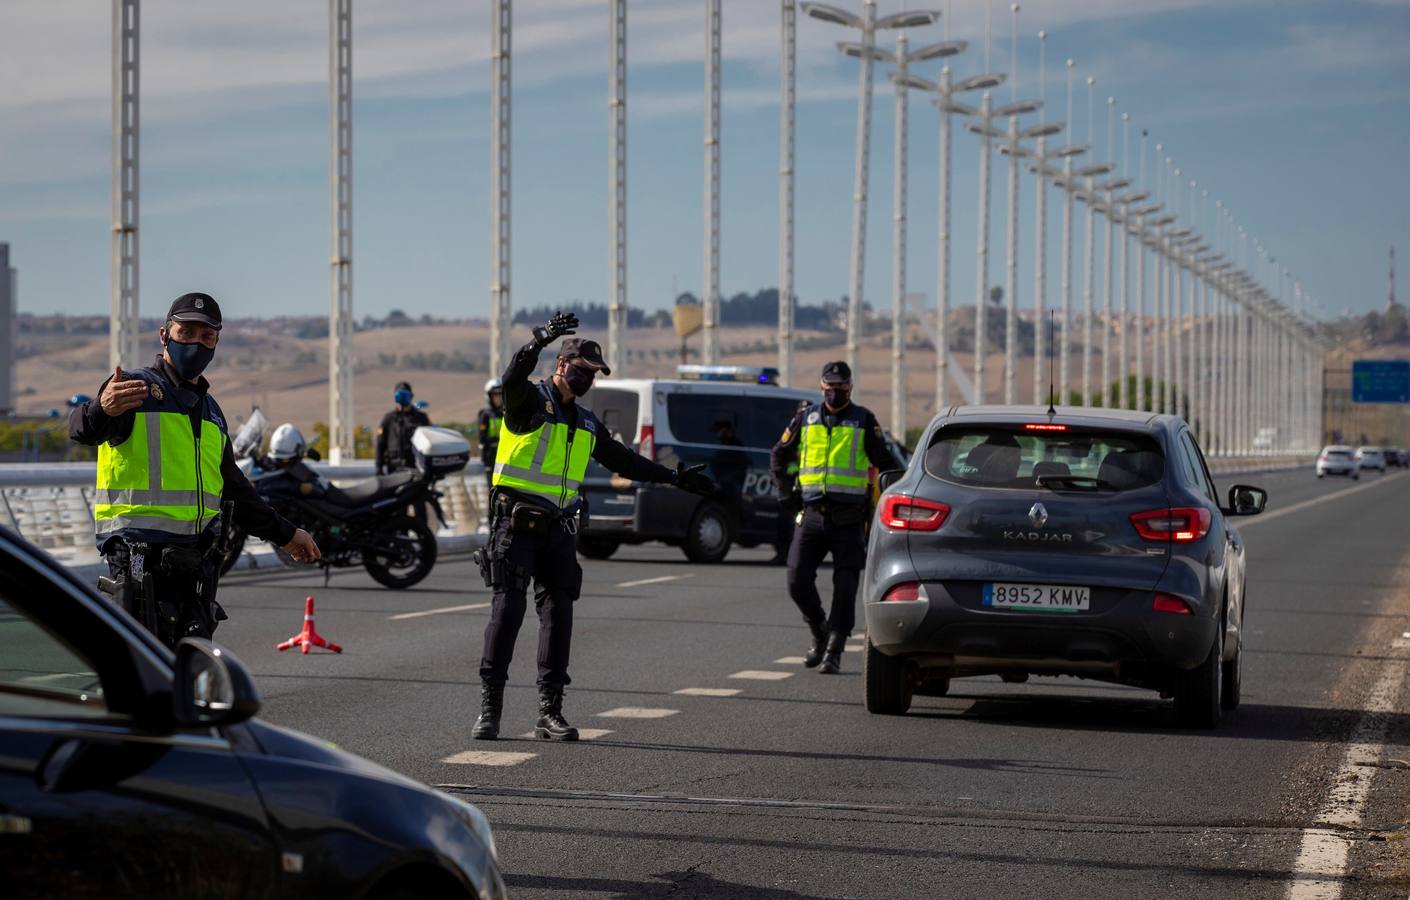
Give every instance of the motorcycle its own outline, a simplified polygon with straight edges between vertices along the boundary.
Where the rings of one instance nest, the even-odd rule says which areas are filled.
[[[407,508],[431,509],[443,526],[445,518],[436,484],[440,479],[463,469],[469,461],[469,444],[458,432],[429,426],[416,429],[412,441],[416,467],[339,486],[322,477],[303,461],[320,459],[316,450],[306,451],[295,459],[274,461],[258,456],[259,440],[241,440],[244,428],[232,444],[244,451],[239,463],[260,495],[283,516],[312,535],[322,553],[320,564],[327,580],[332,568],[363,567],[375,581],[392,589],[406,589],[420,582],[432,571],[439,552],[434,531],[424,520],[407,514]],[[248,536],[232,522],[228,548],[222,562],[222,574],[230,570],[242,552]],[[286,564],[293,561],[278,547],[275,552]]]

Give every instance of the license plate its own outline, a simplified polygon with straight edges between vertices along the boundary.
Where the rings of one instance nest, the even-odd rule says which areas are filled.
[[[1061,612],[1071,612],[1086,611],[1090,609],[1090,587],[1001,583],[985,583],[983,590],[983,605],[990,608],[1026,611]]]

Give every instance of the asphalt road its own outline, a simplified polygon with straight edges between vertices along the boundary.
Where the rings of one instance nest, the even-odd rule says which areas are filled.
[[[946,698],[917,698],[908,717],[876,717],[863,710],[859,653],[847,652],[842,674],[826,678],[784,659],[804,652],[807,634],[784,591],[784,571],[765,563],[763,551],[736,551],[724,566],[694,567],[670,547],[625,548],[610,562],[585,562],[566,715],[593,738],[568,745],[517,738],[533,726],[536,624],[526,621],[506,698],[505,741],[470,741],[478,699],[477,668],[489,598],[468,558],[447,559],[418,589],[400,593],[381,588],[359,571],[334,576],[330,587],[308,572],[232,576],[220,595],[232,617],[217,635],[257,674],[267,719],[307,731],[477,803],[493,821],[508,883],[514,897],[1199,897],[1284,897],[1304,839],[1334,785],[1371,784],[1364,820],[1334,832],[1351,846],[1348,873],[1330,879],[1331,896],[1404,898],[1410,881],[1401,829],[1410,816],[1410,774],[1394,761],[1410,757],[1409,696],[1372,723],[1389,736],[1383,764],[1337,774],[1377,674],[1388,660],[1403,658],[1410,625],[1410,572],[1404,511],[1410,501],[1410,475],[1366,475],[1358,485],[1295,471],[1225,479],[1263,485],[1272,494],[1267,514],[1242,526],[1250,556],[1243,707],[1214,733],[1176,729],[1171,706],[1151,693],[1068,678],[1007,685],[992,677],[957,681]],[[308,593],[315,595],[318,630],[347,649],[342,655],[277,653],[274,644],[298,630]]]

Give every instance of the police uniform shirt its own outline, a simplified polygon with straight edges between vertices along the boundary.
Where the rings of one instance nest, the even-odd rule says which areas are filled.
[[[864,450],[870,464],[884,470],[905,468],[904,464],[893,455],[883,436],[883,431],[875,415],[868,409],[849,402],[847,406],[831,414],[823,403],[811,404],[799,409],[772,449],[770,469],[774,484],[781,489],[786,488],[793,477],[788,470],[791,464],[798,460],[801,434],[807,425],[823,424],[830,429],[840,425],[862,429]]]
[[[234,501],[233,516],[236,525],[250,535],[283,546],[293,539],[296,527],[278,514],[256,491],[236,464],[230,442],[226,439],[219,469],[223,480],[222,501]],[[130,410],[118,416],[108,416],[101,407],[101,395],[111,377],[103,382],[94,398],[74,408],[69,416],[70,438],[77,443],[92,446],[105,442],[117,447],[129,438],[136,420],[137,410]],[[194,383],[184,382],[159,354],[151,368],[128,374],[146,374],[148,380],[173,392],[181,407],[189,411],[193,429],[199,427],[199,421],[212,421],[228,434],[223,413],[208,392],[210,383],[201,375]]]

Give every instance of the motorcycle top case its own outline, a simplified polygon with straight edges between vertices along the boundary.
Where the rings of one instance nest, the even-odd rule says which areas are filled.
[[[447,475],[464,469],[470,458],[470,444],[460,432],[445,428],[430,426],[417,427],[412,436],[411,443],[417,469],[425,474],[434,476]]]

